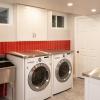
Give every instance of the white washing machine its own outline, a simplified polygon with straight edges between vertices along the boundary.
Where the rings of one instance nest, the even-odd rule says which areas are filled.
[[[61,51],[56,51],[52,50],[54,51],[49,50],[48,51],[44,51],[44,53],[47,53],[52,55],[52,70],[53,68],[52,73],[52,94],[56,94],[66,90],[73,87],[73,52],[71,51],[65,51],[59,50]]]
[[[30,52],[20,52],[22,53],[17,52],[13,52],[7,55],[8,59],[13,63],[16,65],[17,72],[15,73],[17,73],[16,82],[16,100],[43,100],[51,96],[52,95],[51,84],[51,57],[42,53],[36,51],[32,52],[34,51]]]

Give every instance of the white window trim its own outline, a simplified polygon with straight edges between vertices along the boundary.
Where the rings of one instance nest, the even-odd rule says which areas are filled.
[[[9,13],[8,16],[9,14],[8,19],[9,17],[8,22],[7,24],[3,23],[0,23],[0,25],[12,25],[13,23],[13,5],[8,4],[0,3],[0,7],[7,8],[9,9]]]
[[[55,15],[57,17],[57,16],[63,16],[64,17],[64,27],[57,27],[57,25],[56,25],[56,27],[52,27],[52,29],[63,30],[66,29],[66,26],[67,26],[67,18],[66,18],[67,17],[67,14],[66,13],[60,13],[60,12],[52,11],[51,15]],[[56,19],[57,20],[57,18]],[[57,23],[56,23],[57,24]]]

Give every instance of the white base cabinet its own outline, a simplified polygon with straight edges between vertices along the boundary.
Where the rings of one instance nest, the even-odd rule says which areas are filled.
[[[85,80],[85,100],[100,100],[100,80],[95,79],[86,77]]]
[[[17,5],[17,37],[18,41],[38,41],[47,40],[47,10],[33,7],[22,5]]]

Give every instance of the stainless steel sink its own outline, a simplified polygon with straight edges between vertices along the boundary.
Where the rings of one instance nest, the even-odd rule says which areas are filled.
[[[11,66],[7,67],[0,68],[0,84],[7,83],[14,83],[15,79],[15,67]]]
[[[7,83],[11,85],[12,95],[11,94],[10,99],[8,97],[8,99],[4,97],[0,97],[0,100],[15,100],[15,66],[9,61],[5,58],[0,58],[0,84],[2,84]]]
[[[3,57],[1,58],[0,59],[0,84],[7,83],[13,83],[15,80],[15,68],[13,64],[7,59]]]

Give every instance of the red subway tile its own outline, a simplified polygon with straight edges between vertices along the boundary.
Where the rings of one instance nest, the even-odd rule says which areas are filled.
[[[11,51],[26,51],[39,49],[43,50],[50,49],[54,50],[65,49],[70,50],[70,40],[61,40],[59,41],[23,41],[19,42],[21,41],[17,42],[0,42],[0,54],[4,54]]]

